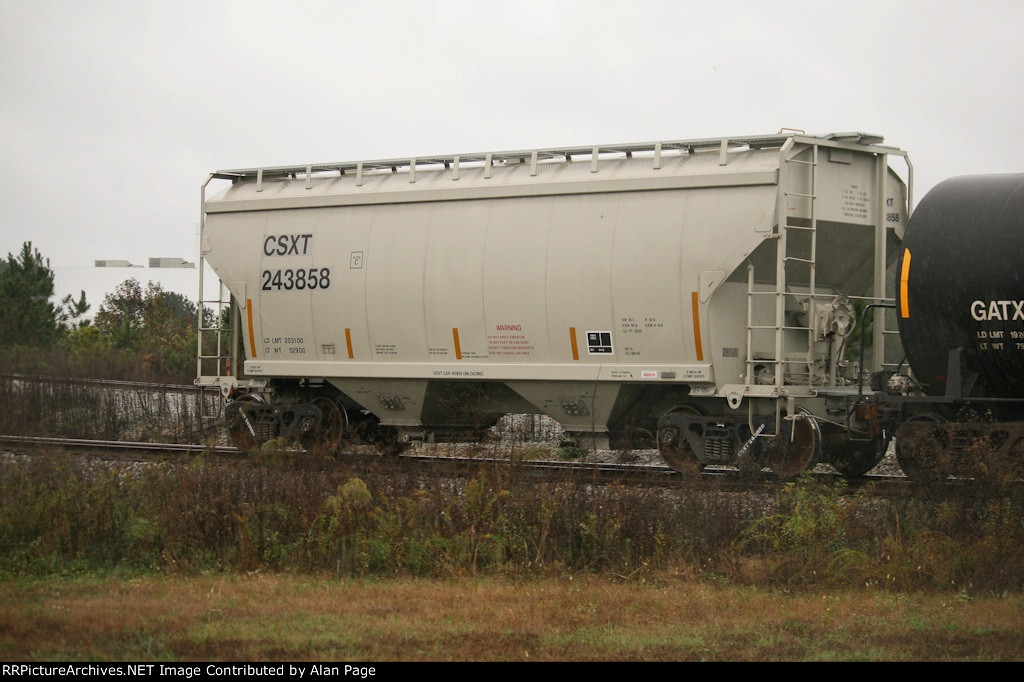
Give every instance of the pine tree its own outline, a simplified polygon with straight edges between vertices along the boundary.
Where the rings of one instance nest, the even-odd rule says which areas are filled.
[[[78,301],[74,301],[69,294],[59,306],[51,302],[54,292],[54,275],[49,265],[49,260],[43,258],[37,249],[32,249],[32,242],[25,242],[18,256],[9,253],[7,259],[0,268],[0,347],[22,346],[31,347],[50,347],[76,325],[74,320],[88,309],[83,290]]]

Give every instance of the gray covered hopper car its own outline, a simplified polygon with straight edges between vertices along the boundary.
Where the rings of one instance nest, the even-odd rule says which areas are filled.
[[[674,469],[690,471],[712,463],[766,466],[788,476],[822,460],[853,476],[872,468],[884,453],[888,436],[860,378],[896,368],[902,356],[895,328],[896,259],[908,216],[908,187],[889,161],[910,179],[906,153],[862,132],[814,136],[796,133],[223,171],[210,175],[232,185],[203,202],[201,253],[230,294],[234,336],[213,352],[211,338],[228,336],[218,329],[204,331],[197,383],[218,386],[233,399],[226,410],[233,439],[243,449],[277,436],[301,438],[308,446],[332,449],[344,438],[371,442],[392,451],[409,442],[475,439],[505,413],[544,413],[581,441],[599,446],[658,447]],[[863,326],[857,314],[866,307],[873,324]]]

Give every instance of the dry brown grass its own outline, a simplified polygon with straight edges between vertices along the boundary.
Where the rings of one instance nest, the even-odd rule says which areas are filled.
[[[958,598],[954,595],[907,595],[869,591],[787,593],[769,589],[716,585],[668,575],[647,582],[616,582],[590,577],[518,581],[477,578],[438,581],[403,579],[375,582],[257,574],[245,576],[174,578],[43,579],[0,582],[0,658],[7,660],[184,660],[547,661],[781,661],[814,660],[959,661],[1024,659],[1024,597],[1018,594],[996,598]]]

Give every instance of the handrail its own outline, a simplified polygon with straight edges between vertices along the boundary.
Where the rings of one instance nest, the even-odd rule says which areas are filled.
[[[573,156],[589,157],[593,162],[600,156],[622,154],[628,158],[638,152],[652,154],[656,169],[660,164],[660,157],[666,151],[673,150],[691,154],[698,149],[711,151],[746,147],[751,149],[780,148],[795,137],[876,146],[882,140],[881,136],[863,133],[832,134],[818,136],[787,134],[777,134],[617,144],[609,144],[479,153],[464,153],[445,155],[412,156],[407,158],[318,163],[269,167],[220,170],[211,174],[211,178],[239,181],[260,178],[265,179],[284,177],[310,179],[315,173],[338,173],[342,175],[351,172],[360,175],[369,170],[419,171],[429,166],[442,166],[447,169],[456,164],[462,165],[476,163],[483,165],[496,162],[535,163],[534,159],[572,161]]]
[[[863,397],[863,382],[864,360],[864,339],[866,335],[864,333],[863,320],[866,318],[868,310],[872,308],[881,308],[896,309],[895,303],[873,303],[868,305],[863,309],[861,324],[859,355],[858,386],[858,403],[862,401]]]

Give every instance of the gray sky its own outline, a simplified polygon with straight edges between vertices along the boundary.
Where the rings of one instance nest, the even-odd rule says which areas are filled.
[[[1016,0],[694,2],[623,0],[315,1],[0,0],[0,256],[31,240],[55,266],[90,265],[96,259],[123,259],[144,264],[149,256],[194,259],[201,184],[213,169],[770,133],[787,126],[817,133],[854,130],[884,134],[887,143],[909,150],[916,172],[918,197],[946,177],[963,174],[1024,171],[1024,2]]]

